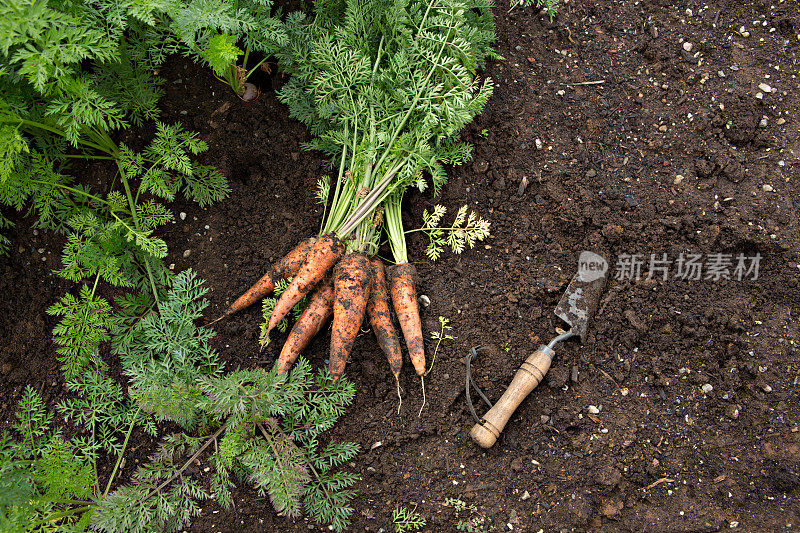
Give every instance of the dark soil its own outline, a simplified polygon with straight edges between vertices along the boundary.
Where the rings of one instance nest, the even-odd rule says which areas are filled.
[[[427,518],[426,531],[454,531],[460,520],[483,517],[485,530],[543,531],[576,530],[666,531],[781,530],[800,524],[799,341],[800,290],[798,286],[800,173],[800,81],[800,10],[794,0],[682,2],[667,1],[563,2],[558,17],[551,22],[531,7],[497,7],[498,52],[507,59],[485,69],[497,84],[492,100],[463,136],[476,145],[472,164],[452,169],[442,196],[409,194],[406,226],[419,226],[422,210],[442,202],[452,215],[464,203],[492,222],[492,238],[460,255],[446,254],[435,264],[424,257],[425,239],[418,233],[409,239],[410,254],[419,274],[419,292],[431,298],[422,316],[426,332],[438,329],[438,316],[450,318],[456,340],[442,342],[427,387],[427,406],[417,417],[422,400],[419,381],[408,363],[401,378],[405,401],[399,417],[392,374],[371,333],[359,336],[346,373],[358,388],[355,402],[330,437],[358,442],[363,450],[346,468],[359,474],[352,531],[392,531],[392,510],[403,505]],[[232,197],[208,209],[178,203],[173,211],[188,213],[165,232],[175,269],[195,268],[211,287],[209,316],[216,316],[272,262],[318,228],[322,213],[313,196],[316,179],[328,170],[321,156],[300,150],[307,133],[267,89],[255,103],[243,104],[205,70],[176,59],[161,73],[168,79],[162,119],[198,131],[211,147],[205,158],[231,178]],[[55,321],[43,311],[73,285],[49,273],[59,266],[60,238],[33,232],[23,218],[12,234],[16,253],[0,261],[0,387],[4,426],[27,383],[35,386],[51,403],[66,395],[50,336]],[[611,279],[585,342],[562,344],[545,382],[519,407],[496,446],[484,452],[467,435],[473,423],[464,399],[465,356],[475,344],[490,347],[473,364],[475,379],[492,401],[500,397],[524,358],[562,326],[552,312],[574,271],[581,250],[596,250],[619,266],[625,254],[643,254],[642,279]],[[228,512],[207,501],[192,531],[302,531],[322,528],[305,519],[278,518],[267,500],[246,487],[235,493],[236,508]],[[675,261],[681,253],[762,255],[758,279],[676,280],[674,264],[668,279],[646,279],[651,253]],[[259,356],[257,342],[260,312],[255,308],[218,325],[215,343],[230,368],[273,364],[277,349]],[[314,365],[324,365],[329,338],[323,334],[307,352]],[[457,513],[444,502],[451,497],[475,506],[478,511]],[[131,449],[147,449],[151,442],[142,435]],[[284,81],[274,74],[268,84],[278,86]],[[429,358],[436,344],[428,338]]]

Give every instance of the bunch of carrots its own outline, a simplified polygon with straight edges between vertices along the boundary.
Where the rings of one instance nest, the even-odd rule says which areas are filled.
[[[402,196],[412,185],[423,191],[429,179],[437,193],[446,180],[445,164],[460,164],[469,159],[471,146],[458,140],[459,131],[480,112],[493,91],[491,79],[479,80],[477,70],[487,57],[495,57],[490,47],[495,35],[490,0],[429,0],[425,2],[394,2],[387,0],[362,0],[335,4],[316,1],[314,17],[293,13],[286,18],[287,43],[275,54],[282,69],[292,76],[279,95],[294,117],[305,123],[315,137],[305,147],[325,152],[339,168],[334,188],[324,179],[318,183],[318,199],[326,207],[319,234],[300,243],[225,311],[223,318],[240,311],[272,291],[280,279],[293,278],[276,303],[266,329],[267,336],[302,298],[308,297],[308,303],[289,334],[276,364],[279,371],[287,371],[311,340],[332,316],[330,367],[334,380],[342,376],[358,330],[367,316],[398,384],[402,361],[399,337],[391,318],[392,307],[397,316],[412,363],[424,386],[425,352],[416,289],[416,268],[409,263],[401,215]],[[396,264],[386,267],[376,256],[385,231]]]
[[[380,346],[387,356],[399,392],[399,378],[403,362],[400,341],[392,319],[391,308],[395,310],[414,369],[423,381],[426,368],[423,334],[416,292],[416,270],[404,254],[395,256],[397,262],[386,269],[382,261],[356,248],[376,247],[376,229],[382,225],[383,210],[378,210],[367,224],[361,224],[358,229],[367,228],[368,242],[349,239],[350,249],[335,231],[302,241],[227,308],[218,320],[232,315],[248,307],[271,292],[280,280],[292,278],[272,310],[267,329],[267,336],[304,297],[308,297],[306,306],[289,333],[276,363],[279,372],[288,371],[301,353],[333,316],[330,355],[330,371],[335,381],[342,375],[360,327],[367,316]],[[387,212],[386,217],[399,216],[399,203],[394,210]],[[402,246],[405,251],[405,242],[401,227]]]

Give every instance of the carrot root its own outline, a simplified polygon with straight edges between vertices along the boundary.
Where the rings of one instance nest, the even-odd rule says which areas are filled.
[[[329,233],[318,239],[308,251],[306,258],[289,285],[279,299],[276,304],[269,322],[267,334],[272,330],[305,295],[309,293],[324,276],[327,271],[333,266],[344,251],[345,247],[335,234]]]
[[[345,367],[354,342],[365,316],[367,304],[370,294],[372,282],[372,273],[368,259],[362,253],[354,253],[343,256],[334,269],[334,289],[333,322],[331,337],[330,362],[330,371],[335,382],[344,372]]]
[[[389,268],[390,288],[392,302],[402,330],[411,360],[417,374],[423,376],[426,370],[423,334],[415,286],[416,270],[414,266],[408,263],[399,263]]]
[[[387,357],[392,372],[398,384],[399,392],[399,376],[402,369],[402,354],[398,334],[392,322],[391,312],[389,306],[389,296],[384,265],[379,259],[372,259],[370,263],[373,275],[373,286],[367,306],[367,315],[374,333],[379,345]]]
[[[333,296],[334,290],[331,281],[327,279],[310,296],[308,304],[288,335],[275,366],[279,374],[288,371],[295,362],[302,351],[306,348],[313,338],[317,335],[333,312]]]
[[[294,276],[298,271],[305,260],[309,251],[317,240],[314,236],[301,242],[277,263],[274,267],[270,265],[267,272],[252,286],[226,309],[223,315],[214,322],[231,315],[248,307],[272,291],[278,281],[284,278]]]
[[[395,376],[396,384],[396,389],[398,397],[399,403],[398,402],[397,414],[399,415],[401,410],[402,404],[402,399],[400,387],[399,378],[398,376]]]
[[[420,417],[423,410],[426,404],[425,384],[424,383],[424,374],[420,375],[422,392],[423,398],[423,402],[418,413],[418,417]]]

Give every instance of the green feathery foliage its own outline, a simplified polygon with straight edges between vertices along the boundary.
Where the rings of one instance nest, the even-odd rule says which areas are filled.
[[[9,0],[0,7],[0,86],[5,94],[7,89],[16,88],[43,110],[45,116],[60,126],[74,145],[87,128],[104,132],[126,126],[126,114],[136,122],[156,116],[155,108],[160,92],[152,70],[129,62],[132,55],[146,55],[147,51],[137,50],[132,53],[132,45],[126,41],[126,32],[135,35],[155,26],[170,3],[159,0],[49,2],[29,0]]]
[[[170,277],[156,305],[147,293],[133,293],[117,299],[117,311],[84,285],[78,297],[54,306],[53,313],[64,315],[58,338],[64,349],[63,358],[71,357],[82,364],[66,384],[75,397],[62,400],[55,406],[60,416],[77,427],[71,440],[49,429],[54,416],[31,387],[22,397],[13,429],[19,439],[0,438],[0,527],[3,531],[54,530],[84,531],[89,526],[98,531],[174,531],[183,527],[200,512],[200,502],[213,496],[227,509],[232,505],[231,488],[238,482],[250,484],[263,496],[269,497],[278,513],[297,517],[304,508],[310,516],[341,531],[347,527],[356,475],[334,470],[357,454],[358,446],[353,443],[320,443],[320,436],[332,426],[353,400],[355,388],[343,378],[334,383],[327,369],[313,372],[307,360],[301,358],[290,373],[279,374],[259,369],[222,373],[222,364],[209,344],[214,332],[194,324],[208,303],[202,299],[207,291],[191,269]],[[154,419],[179,423],[184,431],[165,436],[156,453],[123,484],[110,492],[111,482],[103,492],[96,474],[96,462],[104,453],[121,459],[134,425],[155,435]],[[120,385],[107,375],[98,347],[111,343],[111,354],[119,356],[130,386],[128,398]],[[213,469],[207,477],[187,475],[185,470],[197,460],[205,460]],[[128,432],[123,440],[118,433],[126,428]]]
[[[400,0],[354,0],[342,2],[316,1],[314,18],[296,12],[287,16],[288,45],[277,52],[281,67],[293,76],[278,95],[289,107],[291,115],[306,124],[315,137],[305,147],[324,151],[339,168],[338,179],[323,230],[344,237],[357,230],[350,249],[375,249],[378,233],[373,211],[386,200],[397,202],[409,185],[424,191],[431,183],[436,195],[447,180],[444,164],[460,164],[470,159],[472,147],[458,140],[459,131],[480,112],[492,93],[492,80],[480,80],[476,73],[487,58],[497,57],[490,47],[495,38],[491,0],[436,0],[419,4]],[[390,234],[390,241],[403,237]]]
[[[307,146],[339,157],[344,147],[355,147],[356,152],[351,170],[355,177],[387,150],[394,161],[410,160],[399,172],[401,182],[425,188],[422,172],[428,171],[437,191],[446,179],[440,164],[458,164],[469,158],[469,146],[457,142],[456,135],[481,110],[491,93],[491,80],[480,81],[475,74],[487,57],[492,57],[491,44],[494,38],[491,4],[485,0],[439,0],[429,3],[390,2],[386,0],[369,0],[338,3],[317,2],[315,18],[292,12],[286,21],[290,44],[278,53],[282,67],[293,75],[280,94],[293,116],[305,123],[317,137]]]
[[[450,247],[453,253],[460,254],[468,247],[473,248],[478,241],[482,241],[489,236],[490,223],[477,215],[473,210],[467,214],[468,206],[464,205],[459,209],[451,226],[447,227],[440,227],[441,220],[446,212],[446,208],[438,203],[429,214],[427,210],[422,211],[423,225],[421,229],[429,239],[429,244],[426,250],[426,255],[433,261],[437,260],[446,246]]]
[[[95,296],[89,285],[83,284],[80,289],[78,298],[69,293],[46,311],[49,315],[63,316],[62,321],[53,329],[54,341],[60,346],[56,351],[67,379],[71,379],[82,372],[89,365],[98,368],[105,368],[105,364],[100,357],[100,344],[110,339],[109,329],[112,325],[110,305],[105,299]]]
[[[393,510],[392,517],[395,529],[395,533],[405,533],[418,530],[426,525],[426,521],[424,517],[415,511],[415,509],[409,510],[406,507],[402,506]]]
[[[10,434],[5,434],[0,441],[0,531],[77,531],[85,529],[88,524],[87,507],[80,507],[82,501],[92,497],[97,481],[94,466],[76,439],[66,440],[59,430],[51,430],[52,413],[48,413],[41,398],[33,388],[28,385],[19,404],[13,429],[20,437],[19,441],[11,440]]]
[[[258,489],[260,495],[269,497],[277,512],[290,517],[297,517],[303,508],[317,521],[330,523],[338,532],[346,528],[352,511],[348,504],[354,493],[350,488],[357,478],[353,474],[331,470],[355,456],[359,447],[352,443],[331,443],[324,447],[319,446],[318,437],[333,425],[353,399],[355,388],[343,378],[334,383],[326,369],[313,373],[307,360],[300,358],[290,373],[280,374],[263,370],[238,370],[225,375],[206,374],[197,378],[194,386],[172,389],[186,401],[177,409],[164,408],[162,401],[152,401],[151,388],[141,394],[134,385],[132,393],[145,411],[156,405],[156,416],[177,422],[187,429],[194,429],[196,418],[204,418],[208,424],[205,437],[196,438],[183,433],[168,436],[148,463],[138,469],[129,484],[119,488],[100,502],[92,519],[93,526],[99,531],[173,531],[185,526],[199,511],[198,501],[212,497],[198,480],[181,474],[214,442],[220,443],[207,459],[214,469],[209,480],[215,498],[227,509],[232,505],[230,491],[236,477]],[[192,409],[201,413],[192,417],[185,414]]]

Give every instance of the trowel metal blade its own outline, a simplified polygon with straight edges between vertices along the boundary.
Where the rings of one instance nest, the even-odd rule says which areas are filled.
[[[589,322],[597,310],[601,293],[605,286],[608,275],[608,263],[603,257],[591,252],[583,252],[579,259],[578,273],[574,276],[554,311],[556,315],[570,325],[573,333],[581,337],[581,342],[584,342]]]

